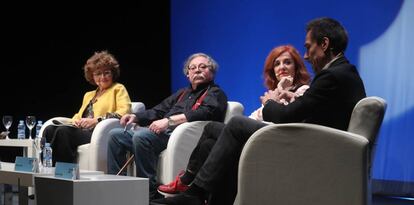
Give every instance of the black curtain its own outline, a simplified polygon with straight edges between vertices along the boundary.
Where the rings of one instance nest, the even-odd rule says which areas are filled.
[[[169,1],[143,1],[132,3],[113,3],[88,4],[72,2],[44,3],[12,3],[7,7],[1,7],[8,12],[1,12],[2,31],[0,47],[3,51],[1,57],[1,98],[0,115],[12,115],[14,119],[11,129],[11,137],[15,139],[18,120],[23,120],[26,115],[35,115],[37,119],[45,121],[53,116],[62,116],[71,117],[79,110],[84,92],[94,89],[84,80],[82,67],[87,59],[96,51],[107,50],[113,54],[120,61],[121,73],[120,82],[126,85],[132,101],[143,101],[147,107],[152,107],[170,94],[170,31],[169,18],[170,14]],[[14,154],[20,154],[18,150],[0,147],[1,160],[7,161],[9,157],[14,161]]]

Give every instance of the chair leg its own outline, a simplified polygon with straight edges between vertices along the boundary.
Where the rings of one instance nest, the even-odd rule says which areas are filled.
[[[132,163],[134,158],[134,154],[132,154],[128,159],[121,169],[120,170],[116,175],[120,175],[128,166],[128,165]]]

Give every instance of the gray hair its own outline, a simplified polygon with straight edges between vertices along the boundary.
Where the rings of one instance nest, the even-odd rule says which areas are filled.
[[[214,74],[218,71],[219,66],[215,60],[211,57],[208,55],[204,53],[195,53],[188,57],[184,64],[183,71],[183,72],[186,76],[188,74],[188,70],[190,62],[195,58],[198,57],[204,57],[208,60],[209,66],[210,71]]]

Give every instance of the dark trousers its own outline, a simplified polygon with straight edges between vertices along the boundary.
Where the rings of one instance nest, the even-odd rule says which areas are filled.
[[[45,137],[47,142],[51,143],[51,146],[53,151],[52,155],[53,167],[57,161],[60,162],[76,163],[77,153],[77,147],[80,145],[90,143],[91,138],[93,130],[76,128],[68,126],[55,126],[51,125],[46,127],[43,133],[43,137]]]
[[[220,122],[212,121],[205,126],[202,135],[199,140],[197,145],[194,149],[190,157],[189,162],[187,166],[187,170],[194,174],[197,174],[199,170],[204,163],[208,156],[212,148],[216,142],[221,132],[224,128],[225,124]]]
[[[267,125],[263,123],[246,117],[238,116],[232,118],[222,131],[205,162],[199,171],[193,183],[198,186],[209,192],[211,196],[209,204],[232,204],[237,193],[237,177],[238,163],[241,152],[246,142],[254,132]]]

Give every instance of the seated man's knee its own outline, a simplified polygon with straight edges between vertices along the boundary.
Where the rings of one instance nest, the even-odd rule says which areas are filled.
[[[230,126],[235,124],[238,125],[245,121],[247,118],[242,116],[235,116],[231,118],[227,124],[229,126],[230,124]]]
[[[212,135],[219,133],[225,126],[225,124],[221,122],[213,121],[210,122],[204,126],[203,132],[206,133],[206,132],[210,134],[210,135],[214,134]]]
[[[224,126],[224,123],[215,121],[210,121],[212,122],[207,123],[204,128],[205,129],[215,129],[213,128]]]
[[[120,134],[123,134],[123,129],[119,128],[113,128],[115,129],[111,129],[108,133],[108,134],[110,137],[114,137]]]
[[[256,123],[258,121],[242,116],[235,116],[230,119],[230,121],[226,124],[226,128],[225,128],[228,132],[237,133],[243,132],[247,129],[248,130],[252,127],[252,123]]]
[[[108,142],[111,143],[117,141],[118,141],[118,140],[121,134],[122,136],[124,133],[123,129],[119,128],[114,128],[116,129],[111,129],[108,133]]]
[[[138,145],[146,145],[150,144],[151,139],[152,135],[150,135],[150,131],[146,129],[140,129],[134,133],[132,138],[133,144]]]
[[[206,139],[208,140],[204,140],[200,145],[200,151],[203,152],[210,152],[210,151],[216,142],[216,140],[210,139]]]

